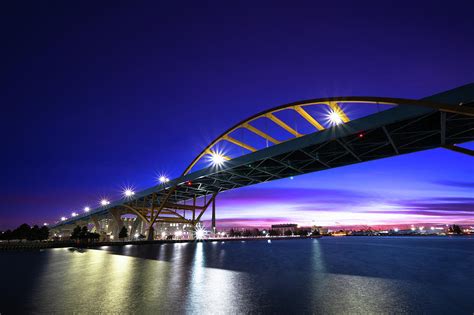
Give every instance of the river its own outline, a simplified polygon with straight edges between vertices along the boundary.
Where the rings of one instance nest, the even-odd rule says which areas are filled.
[[[0,253],[0,311],[1,315],[24,313],[61,313],[83,312],[155,314],[160,313],[195,313],[199,314],[230,313],[275,313],[374,314],[387,313],[474,314],[474,238],[464,237],[324,237],[320,239],[220,242],[114,246],[80,252],[62,249]]]

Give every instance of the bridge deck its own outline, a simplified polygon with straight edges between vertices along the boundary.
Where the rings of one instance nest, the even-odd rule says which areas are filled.
[[[86,220],[95,215],[102,215],[113,209],[126,210],[124,205],[146,208],[153,204],[159,203],[169,191],[174,189],[167,202],[175,204],[190,204],[191,199],[236,188],[317,171],[404,154],[446,146],[455,145],[474,140],[474,116],[441,111],[431,108],[401,104],[390,109],[281,143],[225,162],[221,167],[208,167],[170,181],[164,185],[158,185],[137,193],[133,199],[123,199],[112,202],[109,206],[98,208],[58,224],[54,227],[80,220]],[[422,99],[447,104],[474,108],[474,84],[472,84]],[[181,210],[187,210],[184,205]]]

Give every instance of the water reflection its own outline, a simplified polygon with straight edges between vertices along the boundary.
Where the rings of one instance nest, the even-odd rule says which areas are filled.
[[[113,247],[81,253],[61,249],[47,250],[40,252],[15,252],[2,254],[0,265],[3,280],[0,284],[0,312],[9,313],[169,313],[241,313],[252,312],[275,313],[397,313],[401,312],[416,313],[466,313],[474,308],[474,287],[471,282],[474,277],[474,243],[456,239],[451,242],[431,240],[404,239],[400,240],[347,238],[333,239],[261,242],[225,242]],[[437,242],[434,247],[427,242]]]

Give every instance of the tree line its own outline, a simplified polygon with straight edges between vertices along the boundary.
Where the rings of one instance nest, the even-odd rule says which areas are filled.
[[[24,240],[35,241],[37,240],[42,241],[48,239],[49,235],[49,228],[46,226],[39,227],[37,224],[32,227],[25,223],[13,230],[8,229],[0,234],[0,240],[4,240],[8,241],[13,240]]]
[[[82,229],[80,226],[76,226],[71,234],[70,239],[78,241],[95,241],[99,240],[100,236],[100,234],[91,232],[88,231],[87,226],[83,226]]]

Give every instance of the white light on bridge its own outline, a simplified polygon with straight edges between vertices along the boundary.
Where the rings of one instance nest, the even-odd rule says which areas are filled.
[[[110,202],[106,199],[102,199],[100,203],[102,206],[106,206],[110,204]]]
[[[48,223],[44,222],[46,223],[43,223],[44,226],[48,226]]]
[[[76,217],[77,215],[77,213],[76,212],[72,212],[72,217]]]
[[[85,212],[89,212],[90,211],[90,207],[85,207],[84,210]]]
[[[329,121],[332,125],[337,125],[342,123],[343,122],[341,117],[338,111],[332,110],[331,110],[328,115],[327,117]]]
[[[64,221],[68,219],[65,217],[61,217],[61,221]]]
[[[169,182],[169,178],[165,177],[167,176],[161,175],[159,178],[159,182],[163,184]]]
[[[123,195],[128,198],[133,196],[135,193],[131,188],[127,188],[123,191]]]
[[[214,166],[218,166],[222,165],[225,161],[225,156],[217,152],[213,152],[212,154],[211,152],[211,162]]]

